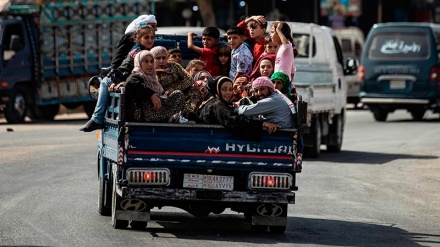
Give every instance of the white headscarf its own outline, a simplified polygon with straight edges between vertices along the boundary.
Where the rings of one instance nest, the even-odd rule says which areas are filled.
[[[145,24],[151,23],[158,24],[154,15],[141,15],[130,23],[126,29],[125,32],[125,34],[134,32],[139,28],[140,24],[146,25]]]
[[[143,50],[136,54],[136,55],[134,59],[134,68],[132,72],[133,73],[140,75],[143,79],[146,86],[152,89],[157,95],[161,95],[162,94],[164,90],[162,86],[158,81],[156,75],[155,69],[153,69],[153,73],[152,75],[148,75],[142,70],[141,65],[142,61],[144,60],[146,56],[149,56],[154,59],[154,58],[153,54],[149,51],[147,50]]]

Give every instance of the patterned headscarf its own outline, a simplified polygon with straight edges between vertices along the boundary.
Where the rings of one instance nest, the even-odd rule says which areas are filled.
[[[264,76],[261,76],[257,78],[252,82],[252,88],[254,89],[265,86],[265,87],[272,88],[270,89],[275,90],[274,84],[272,82],[268,77]]]
[[[133,73],[139,75],[143,78],[145,85],[152,89],[157,95],[161,95],[162,94],[164,90],[162,86],[158,81],[156,75],[155,69],[153,69],[153,73],[150,75],[145,74],[145,72],[143,71],[141,66],[142,62],[145,58],[145,57],[149,56],[154,59],[153,55],[150,51],[146,50],[143,50],[136,54],[136,55],[134,59],[134,68],[132,72]]]

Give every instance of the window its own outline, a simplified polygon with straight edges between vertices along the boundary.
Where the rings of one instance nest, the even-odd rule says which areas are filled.
[[[423,32],[410,32],[404,33],[398,32],[400,33],[379,33],[373,37],[371,44],[368,51],[368,57],[371,59],[387,59],[391,60],[396,59],[413,59],[420,60],[428,58],[430,46],[428,40],[428,34]]]
[[[18,24],[10,24],[5,27],[4,31],[3,40],[2,45],[3,43],[3,49],[6,50],[12,50],[10,49],[11,43],[10,45],[12,35],[18,35],[20,38],[21,44],[21,48],[25,47],[24,46],[24,37],[22,28],[21,24],[17,23]]]
[[[298,34],[296,33],[292,35],[294,42],[298,52],[298,56],[297,57],[301,58],[309,57],[309,49],[310,35],[306,34]],[[316,55],[316,43],[315,38],[313,38],[312,43],[312,57]]]

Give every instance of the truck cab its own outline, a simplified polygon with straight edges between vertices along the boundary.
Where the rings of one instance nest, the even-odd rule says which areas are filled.
[[[307,115],[307,124],[304,129],[304,155],[310,157],[318,157],[321,149],[321,144],[326,145],[328,151],[333,152],[340,152],[342,144],[346,113],[347,93],[347,84],[346,77],[357,73],[357,64],[355,59],[351,58],[344,61],[342,50],[339,42],[332,29],[324,26],[320,26],[312,23],[287,22],[291,26],[292,34],[299,55],[294,59],[296,70],[292,84],[296,90],[308,104]]]
[[[27,18],[17,17],[0,18],[0,35],[1,39],[0,54],[0,77],[2,82],[0,86],[0,109],[2,105],[6,109],[5,116],[8,121],[17,122],[24,118],[27,111],[27,106],[32,103],[30,99],[34,70],[33,62],[34,56],[32,52],[32,46],[26,26]]]

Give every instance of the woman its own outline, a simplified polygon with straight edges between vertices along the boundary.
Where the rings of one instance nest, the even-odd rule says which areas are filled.
[[[271,78],[269,79],[273,82],[275,89],[279,90],[280,92],[286,96],[293,102],[295,102],[295,101],[292,96],[292,93],[296,93],[296,91],[293,92],[291,86],[291,84],[288,77],[286,73],[280,71],[272,74]]]
[[[262,127],[267,127],[269,133],[275,132],[279,127],[278,125],[267,122],[252,119],[243,115],[237,115],[233,113],[230,100],[232,95],[232,87],[233,87],[231,79],[225,76],[220,76],[213,79],[208,80],[207,84],[208,94],[202,104],[198,111],[198,115],[200,122],[210,124],[220,124],[226,128],[230,129],[234,133],[243,138],[254,141],[258,141],[261,137],[262,131]]]
[[[134,68],[131,75],[127,79],[124,85],[126,89],[127,105],[127,113],[126,115],[127,121],[154,122],[160,122],[167,121],[174,115],[182,111],[184,107],[184,95],[180,90],[176,90],[169,94],[167,98],[163,97],[164,89],[157,79],[155,70],[153,54],[147,50],[143,50],[136,55],[134,59]]]
[[[183,92],[185,96],[185,108],[183,113],[194,112],[202,99],[199,89],[193,87],[194,82],[193,78],[181,65],[174,62],[167,62],[168,53],[166,48],[162,46],[156,46],[150,50],[154,57],[156,73],[159,81],[165,91],[163,92],[166,97],[176,90],[179,90]]]
[[[270,78],[274,71],[276,54],[264,54],[260,56],[260,57],[256,62],[256,63],[250,76],[249,75],[250,82],[261,76],[265,76]]]

